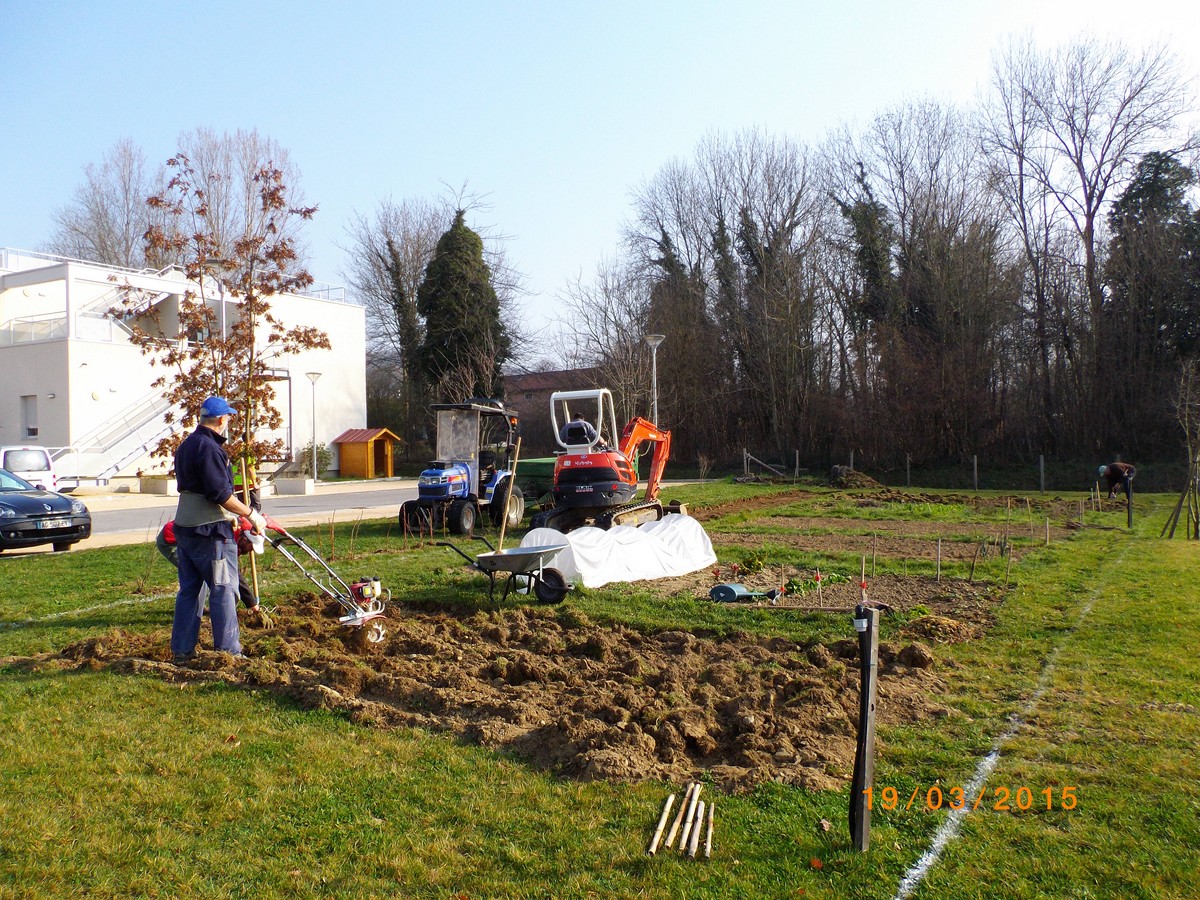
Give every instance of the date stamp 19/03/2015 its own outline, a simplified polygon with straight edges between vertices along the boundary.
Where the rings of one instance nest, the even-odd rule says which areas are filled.
[[[968,808],[972,810],[987,809],[1003,812],[1022,812],[1034,810],[1071,810],[1077,808],[1078,798],[1075,786],[1047,787],[1040,789],[1022,785],[1014,788],[1007,786],[984,787],[969,794],[960,786],[943,787],[935,784],[927,788],[917,787],[907,794],[891,786],[879,788],[873,786],[863,789],[868,810],[881,809],[886,811],[921,809],[931,811],[947,808],[953,810]]]

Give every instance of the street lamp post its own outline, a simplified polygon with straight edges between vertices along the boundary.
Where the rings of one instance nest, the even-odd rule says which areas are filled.
[[[201,270],[209,272],[215,272],[219,274],[213,276],[217,286],[218,294],[218,320],[221,340],[226,337],[226,321],[225,288],[223,281],[219,273],[227,271],[232,267],[232,263],[225,259],[208,259],[201,263]]]
[[[652,416],[655,427],[659,427],[657,380],[656,359],[657,348],[665,339],[665,335],[659,334],[648,334],[644,336],[644,340],[651,349],[652,353]]]
[[[311,446],[312,454],[312,469],[314,484],[318,478],[316,438],[315,432],[316,428],[315,405],[315,388],[317,380],[321,377],[322,372],[307,372],[306,374],[312,384],[312,442]]]

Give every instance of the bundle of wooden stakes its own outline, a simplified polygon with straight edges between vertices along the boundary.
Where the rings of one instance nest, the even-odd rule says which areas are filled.
[[[703,786],[697,782],[690,782],[687,786],[673,823],[667,835],[664,846],[669,849],[674,845],[678,835],[678,851],[690,858],[696,858],[700,845],[701,833],[705,832],[703,844],[703,855],[706,860],[711,858],[715,803],[711,800],[707,803],[699,798]],[[657,852],[677,795],[671,794],[666,800],[647,852],[651,856]]]

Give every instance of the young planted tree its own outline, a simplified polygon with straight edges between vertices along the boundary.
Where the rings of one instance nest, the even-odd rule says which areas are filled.
[[[282,440],[260,440],[259,432],[277,429],[283,425],[273,382],[268,376],[268,360],[309,349],[329,349],[328,337],[316,327],[286,326],[271,310],[272,297],[308,287],[313,279],[298,261],[293,233],[297,222],[312,218],[316,208],[292,205],[282,171],[263,160],[249,182],[255,191],[242,227],[236,236],[215,228],[206,183],[214,180],[211,172],[202,177],[187,155],[179,154],[166,162],[173,174],[164,191],[149,198],[148,205],[163,218],[146,233],[147,255],[158,254],[179,260],[190,285],[179,299],[177,311],[129,286],[123,291],[121,305],[109,311],[130,331],[132,343],[163,372],[151,383],[171,405],[163,419],[177,429],[153,448],[152,457],[170,458],[194,421],[205,396],[225,395],[241,412],[231,431],[230,458],[280,459],[285,451]]]

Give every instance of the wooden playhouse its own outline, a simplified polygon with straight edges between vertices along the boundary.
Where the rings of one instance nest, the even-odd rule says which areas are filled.
[[[394,443],[400,439],[387,428],[349,429],[334,439],[333,443],[339,445],[339,473],[341,477],[356,477],[369,479],[393,476]]]

